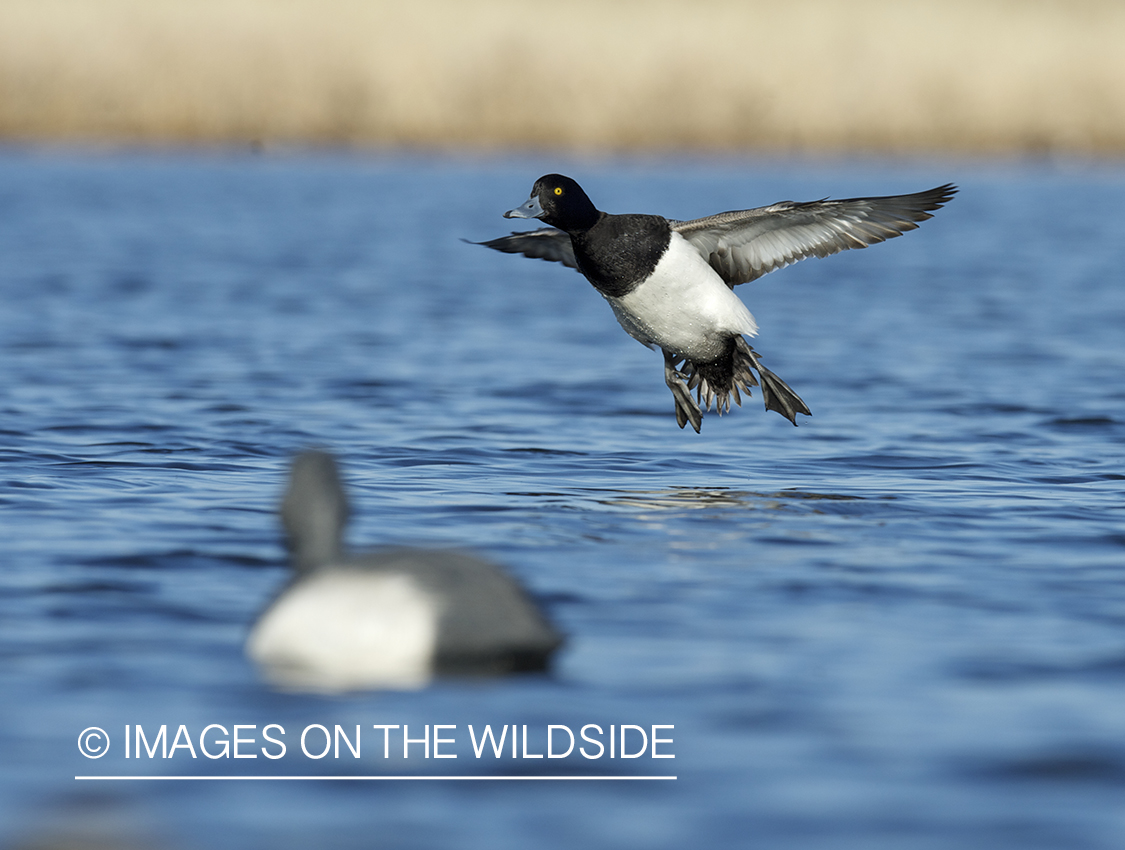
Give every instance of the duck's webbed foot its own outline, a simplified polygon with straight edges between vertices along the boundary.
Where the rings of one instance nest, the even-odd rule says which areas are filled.
[[[677,368],[678,358],[664,350],[665,370],[665,380],[674,397],[675,405],[675,412],[678,425],[682,429],[689,421],[696,433],[700,432],[702,420],[702,414],[685,382],[685,376]]]
[[[746,360],[758,372],[766,409],[775,411],[784,416],[796,426],[796,413],[811,415],[811,411],[799,396],[779,377],[761,365],[756,353],[740,335],[735,342],[737,355]]]

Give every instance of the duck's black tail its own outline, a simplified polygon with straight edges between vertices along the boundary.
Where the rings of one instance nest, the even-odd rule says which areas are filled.
[[[741,407],[741,393],[751,396],[751,387],[761,386],[766,409],[778,412],[796,425],[796,413],[811,415],[811,411],[799,396],[779,377],[761,365],[756,353],[741,335],[731,339],[728,351],[718,359],[705,363],[687,362],[687,388],[696,390],[697,401],[708,411],[714,402],[718,414],[729,412],[731,395]],[[755,378],[752,370],[757,371],[759,380]]]

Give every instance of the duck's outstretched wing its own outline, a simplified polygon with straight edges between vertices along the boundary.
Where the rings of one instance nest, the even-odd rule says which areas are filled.
[[[770,272],[811,256],[824,257],[849,249],[866,247],[917,228],[917,223],[932,218],[930,212],[943,206],[958,190],[952,183],[926,191],[905,195],[805,202],[801,203],[787,201],[749,210],[726,212],[696,220],[671,222],[673,229],[693,244],[729,286],[752,281]]]
[[[549,227],[527,232],[515,232],[508,236],[473,244],[479,244],[502,252],[521,254],[530,258],[559,262],[572,268],[577,268],[571,237],[563,231]]]

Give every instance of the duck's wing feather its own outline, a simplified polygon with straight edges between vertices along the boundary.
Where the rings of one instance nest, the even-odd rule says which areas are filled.
[[[549,227],[527,232],[514,232],[510,235],[487,241],[476,243],[502,252],[520,254],[530,258],[559,262],[572,268],[577,268],[572,242],[569,234],[557,229]]]
[[[731,287],[754,280],[770,272],[811,256],[823,257],[853,248],[862,248],[900,235],[918,227],[918,223],[933,217],[930,213],[947,203],[958,189],[952,183],[926,191],[905,195],[805,202],[786,201],[755,209],[728,212],[690,221],[671,221],[672,228],[688,240]]]

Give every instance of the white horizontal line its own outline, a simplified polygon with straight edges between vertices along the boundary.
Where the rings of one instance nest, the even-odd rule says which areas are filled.
[[[458,781],[539,781],[545,780],[568,781],[621,781],[676,780],[678,776],[666,775],[649,776],[547,775],[347,775],[342,776],[292,775],[273,776],[259,775],[225,776],[175,775],[132,776],[116,775],[88,775],[73,777],[77,780],[167,781],[172,780],[197,781],[255,781],[259,780],[276,781],[294,780],[311,781],[386,781],[390,780],[433,781],[453,780]]]

